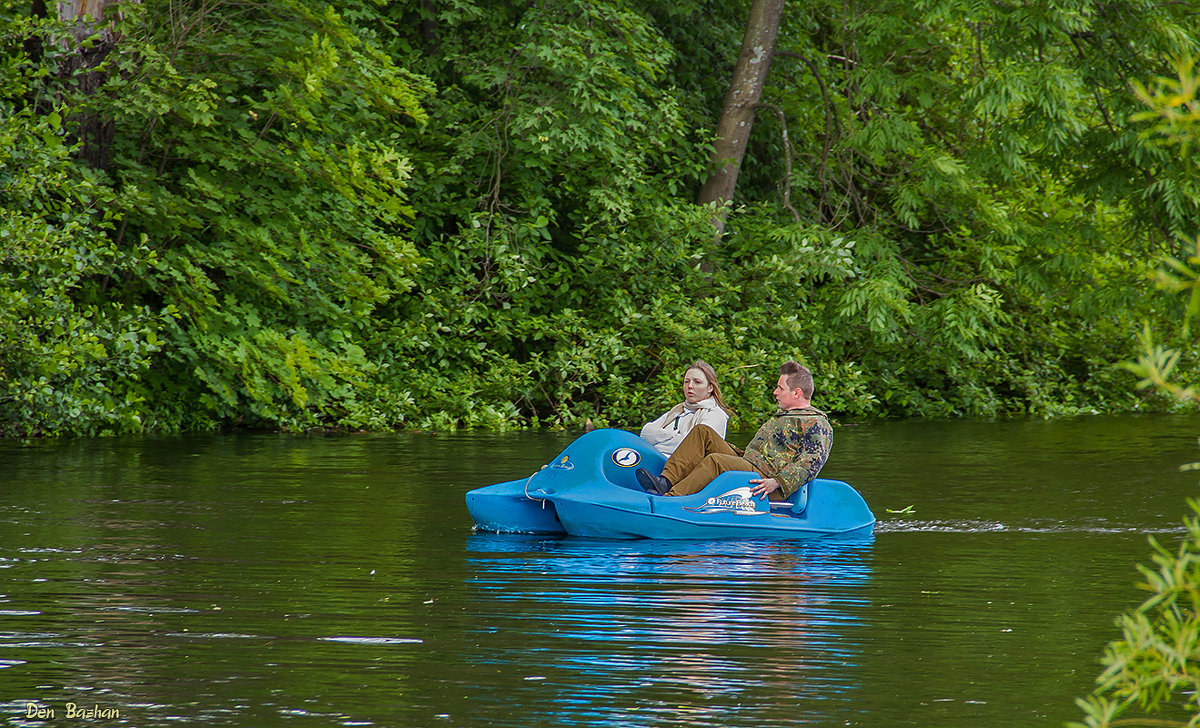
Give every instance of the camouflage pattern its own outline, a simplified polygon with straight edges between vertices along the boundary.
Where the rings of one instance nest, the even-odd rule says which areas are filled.
[[[789,496],[817,475],[827,459],[832,445],[832,428],[825,413],[812,407],[806,407],[777,412],[761,426],[741,457],[753,465],[757,471],[778,481],[784,497]]]

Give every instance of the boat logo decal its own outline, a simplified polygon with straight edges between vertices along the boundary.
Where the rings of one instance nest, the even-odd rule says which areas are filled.
[[[551,465],[552,468],[564,470],[573,470],[574,464],[569,460],[569,456],[564,455],[561,459]]]
[[[758,509],[750,487],[739,487],[717,496],[708,498],[702,506],[696,507],[684,507],[683,510],[702,514],[733,513],[741,515],[760,515],[768,512]]]
[[[636,466],[640,462],[641,456],[637,450],[630,448],[619,448],[613,452],[612,459],[615,464],[621,467],[627,468]]]

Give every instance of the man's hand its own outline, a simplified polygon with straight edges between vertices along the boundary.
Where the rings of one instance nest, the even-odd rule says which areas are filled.
[[[764,496],[780,488],[779,482],[773,478],[760,478],[758,479],[750,479],[749,482],[756,485],[752,489],[752,493],[756,496]]]

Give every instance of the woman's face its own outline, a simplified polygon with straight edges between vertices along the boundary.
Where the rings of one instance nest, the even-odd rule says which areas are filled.
[[[701,370],[693,368],[686,371],[683,383],[683,390],[686,401],[690,404],[695,404],[712,396],[713,387]]]

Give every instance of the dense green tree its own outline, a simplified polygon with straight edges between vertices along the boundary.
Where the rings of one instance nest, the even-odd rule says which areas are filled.
[[[308,427],[360,417],[360,393],[369,399],[389,396],[367,386],[375,366],[361,350],[375,306],[411,286],[416,255],[402,234],[413,214],[402,191],[411,170],[394,141],[424,119],[418,103],[425,81],[397,69],[369,40],[356,34],[332,9],[285,2],[201,7],[181,18],[148,5],[137,29],[146,33],[104,106],[124,132],[115,145],[113,171],[126,209],[120,236],[150,236],[163,261],[139,294],[157,297],[175,312],[169,332],[177,345],[162,363],[162,395],[178,398],[180,418],[199,411],[217,423],[245,417],[248,423]],[[180,375],[190,380],[191,387],[179,387]]]
[[[45,370],[49,398],[76,382],[111,430],[206,428],[234,424],[280,427],[441,427],[636,422],[674,397],[681,366],[699,356],[716,364],[735,409],[756,420],[777,360],[800,356],[819,373],[819,404],[845,416],[1055,414],[1140,406],[1123,361],[1143,320],[1170,316],[1143,295],[1147,273],[1161,253],[1175,253],[1198,217],[1195,167],[1144,135],[1131,80],[1162,75],[1172,56],[1197,45],[1200,21],[1185,5],[1126,0],[1000,6],[960,0],[870,3],[795,0],[783,6],[777,45],[721,236],[714,245],[711,208],[694,204],[709,170],[722,109],[752,3],[569,0],[553,3],[404,0],[393,2],[128,3],[103,26],[116,45],[80,84],[53,32],[19,25],[35,8],[7,0],[5,66],[18,72],[4,89],[4,127],[11,138],[54,136],[32,164],[6,163],[5,212],[25,216],[12,251],[5,263],[4,295],[51,282],[36,266],[70,259],[66,234],[39,248],[29,232],[69,212],[94,258],[54,285],[62,309],[144,342],[127,362],[99,355],[91,380],[40,354],[40,323],[16,307],[0,315],[30,354],[3,359],[4,401],[16,403]],[[4,432],[98,431],[93,424],[22,406],[5,415]],[[82,148],[84,121],[104,131],[102,155]],[[46,208],[28,207],[19,185],[38,190]]]
[[[1194,178],[1180,161],[1145,144],[1128,118],[1136,109],[1128,79],[1155,75],[1196,38],[1197,18],[1188,9],[1133,2],[1007,6],[951,2],[788,5],[790,22],[765,98],[777,100],[790,120],[790,139],[799,156],[787,184],[802,223],[785,228],[777,205],[760,204],[731,222],[730,255],[761,256],[763,237],[793,237],[825,248],[840,240],[852,261],[843,284],[807,286],[808,318],[825,328],[816,355],[833,363],[853,363],[870,374],[882,411],[892,413],[1063,412],[1105,404],[1107,392],[1128,390],[1112,362],[1122,359],[1142,307],[1141,282],[1147,267],[1196,213]],[[780,165],[746,165],[742,187],[748,205],[780,175]],[[781,139],[764,134],[753,152],[759,160],[787,157]]]
[[[555,423],[644,409],[644,380],[663,365],[663,354],[644,345],[663,336],[664,322],[676,328],[673,338],[706,336],[701,314],[671,324],[674,315],[694,309],[691,295],[701,283],[692,269],[701,244],[712,235],[707,213],[690,203],[705,160],[697,156],[678,92],[670,84],[669,67],[676,59],[672,47],[645,16],[616,3],[567,2],[550,4],[460,4],[439,14],[432,35],[411,38],[411,51],[404,63],[434,80],[440,91],[425,104],[431,121],[409,150],[414,163],[413,197],[421,208],[412,236],[427,261],[417,293],[389,311],[390,326],[377,338],[392,371],[424,395],[428,426],[450,426],[457,422],[497,426],[524,416]],[[400,3],[395,27],[414,28],[424,4],[412,3],[406,16]]]
[[[373,417],[375,400],[406,396],[370,385],[376,366],[362,352],[374,306],[411,287],[417,256],[402,235],[414,215],[402,192],[411,168],[395,148],[395,139],[425,121],[418,100],[428,91],[425,81],[395,67],[367,37],[357,34],[330,8],[289,2],[188,4],[128,3],[112,26],[121,48],[89,72],[104,74],[104,84],[82,86],[53,74],[41,74],[43,93],[71,110],[74,118],[98,120],[113,130],[99,174],[109,193],[101,208],[104,218],[80,225],[115,251],[145,251],[147,263],[105,287],[107,300],[156,310],[163,342],[140,381],[153,428],[208,427],[224,423],[296,427],[349,424]],[[40,102],[25,114],[43,124],[50,102]]]
[[[704,33],[690,36],[654,5],[511,5],[427,14],[437,34],[411,38],[409,63],[433,79],[441,91],[429,104],[433,129],[471,130],[447,137],[445,150],[415,138],[414,159],[430,153],[416,238],[432,262],[425,273],[459,282],[430,285],[437,299],[398,313],[397,341],[421,341],[465,378],[431,409],[464,418],[480,394],[470,383],[486,372],[489,395],[543,418],[547,411],[633,422],[660,391],[682,363],[697,353],[750,375],[775,358],[800,354],[822,372],[826,406],[856,415],[1051,414],[1134,406],[1128,375],[1113,363],[1125,358],[1146,305],[1140,289],[1155,253],[1169,243],[1169,200],[1182,200],[1180,226],[1195,212],[1187,171],[1142,141],[1128,119],[1136,104],[1127,83],[1130,68],[1152,73],[1196,37],[1196,19],[1184,9],[1131,3],[1006,8],[959,2],[904,4],[788,3],[779,53],[763,98],[772,113],[761,115],[745,159],[724,244],[710,250],[692,211],[678,202],[704,178],[695,172],[725,90],[712,77],[727,78],[741,40],[746,7],[724,7]],[[615,193],[654,223],[647,225],[594,206],[594,195],[641,168],[657,173],[652,182]],[[733,397],[743,407],[761,407],[759,377],[738,378]],[[570,131],[583,132],[569,148],[550,143]],[[1144,182],[1152,177],[1171,193],[1156,197]],[[423,349],[407,360],[405,371],[419,370]],[[527,242],[540,233],[548,243],[536,253]],[[691,57],[712,61],[699,73]],[[704,275],[685,269],[704,259]],[[623,54],[598,52],[615,44]]]
[[[139,380],[148,371],[152,356],[161,349],[162,318],[146,305],[113,300],[108,294],[121,278],[144,271],[155,263],[153,253],[142,246],[118,246],[112,241],[113,222],[105,213],[114,195],[99,174],[72,161],[72,152],[79,147],[69,133],[71,106],[43,93],[46,67],[23,64],[11,54],[0,79],[0,435],[119,432],[141,429],[144,399]],[[0,22],[0,46],[12,54],[30,37],[51,30],[48,25],[12,17]],[[67,53],[48,43],[44,61],[56,65]]]

